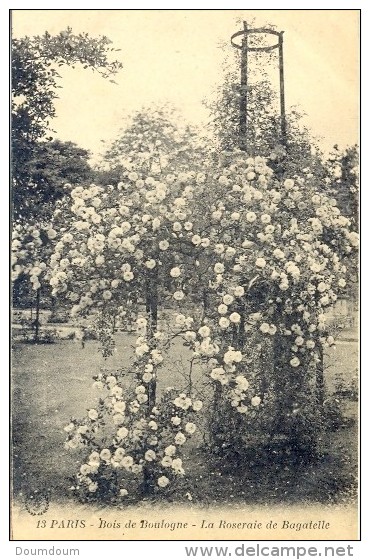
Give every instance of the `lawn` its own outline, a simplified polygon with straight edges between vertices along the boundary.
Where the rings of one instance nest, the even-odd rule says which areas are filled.
[[[65,433],[63,429],[72,417],[84,416],[87,408],[93,407],[100,393],[92,387],[92,377],[102,367],[114,370],[130,362],[135,335],[119,334],[117,338],[117,352],[105,361],[100,355],[97,341],[88,341],[82,350],[81,343],[68,340],[60,341],[54,344],[26,344],[16,341],[13,353],[12,382],[13,436],[14,490],[16,498],[31,490],[47,489],[56,500],[62,501],[69,495],[70,477],[78,470],[81,459],[81,451],[73,452],[64,450]],[[218,462],[208,460],[200,437],[195,438],[192,448],[188,450],[188,477],[194,500],[204,504],[271,503],[285,501],[292,503],[341,503],[354,499],[357,457],[357,430],[356,423],[357,409],[352,380],[356,375],[357,343],[343,336],[335,348],[330,350],[325,359],[326,385],[332,395],[338,386],[343,385],[337,398],[345,419],[334,431],[322,433],[319,457],[313,463],[281,467],[271,462],[270,469],[262,468],[254,457],[236,473],[221,466]],[[172,371],[163,371],[159,385],[160,392],[166,386],[184,386],[184,380],[177,362],[187,363],[187,350],[176,341],[171,351]],[[176,499],[185,499],[185,492]]]

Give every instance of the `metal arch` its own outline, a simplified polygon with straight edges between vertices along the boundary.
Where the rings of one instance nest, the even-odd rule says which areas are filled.
[[[279,37],[279,41],[275,44],[270,46],[262,47],[253,47],[245,46],[244,48],[249,51],[259,52],[257,51],[265,52],[269,52],[277,48],[279,48],[282,35],[285,31],[279,32],[271,29],[265,28],[259,28],[257,29],[250,29],[244,30],[234,33],[231,37],[231,42],[232,46],[239,49],[243,49],[243,45],[238,44],[233,41],[236,37],[241,36],[245,37],[246,36],[254,34],[267,34],[274,35]]]

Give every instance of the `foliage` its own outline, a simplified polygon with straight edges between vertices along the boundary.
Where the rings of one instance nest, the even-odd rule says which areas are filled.
[[[337,199],[341,213],[350,220],[355,230],[358,231],[359,225],[359,159],[358,146],[351,146],[342,151],[335,145],[328,159],[327,166],[327,188],[329,193]]]
[[[198,132],[187,124],[173,108],[166,106],[161,108],[154,106],[148,106],[132,114],[125,128],[106,150],[96,170],[96,181],[103,185],[113,185],[119,183],[125,170],[131,168],[133,164],[138,165],[149,172],[157,173],[157,170],[180,171],[189,167],[190,158],[195,169],[203,159],[205,144],[201,142]]]
[[[104,78],[108,78],[118,72],[123,65],[117,61],[109,62],[109,56],[115,49],[111,47],[111,41],[106,37],[91,38],[86,32],[75,36],[70,27],[55,36],[51,36],[48,32],[41,36],[17,38],[12,39],[12,172],[15,216],[27,216],[30,210],[27,206],[24,210],[21,204],[27,199],[32,199],[34,185],[32,170],[32,162],[38,155],[38,142],[46,137],[50,130],[50,122],[55,116],[54,100],[58,97],[57,90],[60,86],[60,76],[58,69],[64,65],[73,66],[80,63],[84,68],[89,68],[100,73]]]
[[[12,234],[12,278],[14,282],[22,275],[27,275],[35,293],[40,288],[47,272],[48,264],[48,259],[55,248],[50,244],[54,234],[50,232],[50,226],[46,223],[38,227],[32,224],[21,224],[19,223],[14,225]]]
[[[13,305],[20,307],[35,307],[35,316],[23,321],[24,331],[26,338],[30,331],[33,332],[34,342],[38,342],[47,337],[47,333],[42,331],[44,321],[40,314],[42,303],[50,304],[50,287],[45,279],[48,271],[48,260],[53,250],[51,239],[47,233],[49,227],[47,223],[39,226],[17,223],[13,225],[12,236],[12,259]]]
[[[93,179],[93,172],[88,162],[89,152],[70,142],[63,142],[58,140],[35,143],[27,165],[27,176],[32,189],[32,196],[28,196],[20,189],[14,189],[14,206],[16,218],[19,209],[28,215],[28,220],[36,214],[39,218],[40,209],[42,209],[43,219],[50,219],[55,207],[55,202],[64,196],[64,187],[66,183],[79,184]]]
[[[247,107],[247,117],[246,152],[252,156],[261,156],[269,159],[269,164],[279,178],[294,176],[297,171],[315,175],[320,182],[324,177],[323,158],[319,148],[318,141],[303,122],[303,113],[297,106],[286,111],[286,138],[281,137],[281,128],[280,104],[276,77],[278,72],[277,50],[268,52],[250,52],[248,58]],[[215,89],[213,101],[205,103],[210,112],[210,128],[213,136],[217,139],[215,148],[231,151],[241,147],[240,128],[240,103],[243,92],[240,82],[240,51],[236,51],[228,45],[221,45],[225,54],[222,79]],[[249,46],[265,46],[263,35],[249,35]],[[274,29],[270,24],[263,27]],[[255,27],[252,21],[249,27]]]

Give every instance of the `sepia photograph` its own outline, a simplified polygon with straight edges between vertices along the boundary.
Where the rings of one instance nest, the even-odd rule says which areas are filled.
[[[359,209],[360,10],[111,9],[10,9],[11,79],[11,481],[10,540],[59,540],[180,540],[306,541],[359,540]]]

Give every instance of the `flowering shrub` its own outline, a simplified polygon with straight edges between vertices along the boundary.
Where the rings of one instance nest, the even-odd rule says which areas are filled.
[[[330,193],[338,199],[338,206],[341,210],[341,213],[350,219],[354,229],[358,231],[359,207],[359,155],[357,146],[349,147],[343,153],[339,150],[338,146],[334,146],[333,150],[329,156],[326,167],[327,171],[326,178],[327,188]]]
[[[175,391],[170,388],[164,394],[158,406],[153,406],[150,381],[154,375],[155,367],[162,358],[159,351],[154,348],[151,352],[149,346],[142,337],[136,348],[137,359],[133,365],[136,376],[136,383],[131,387],[125,386],[123,378],[118,375],[96,375],[94,388],[104,391],[105,395],[99,402],[99,407],[88,410],[86,418],[79,421],[72,421],[65,429],[68,434],[66,448],[88,447],[88,454],[77,475],[74,488],[81,497],[92,500],[96,499],[117,502],[124,500],[132,500],[144,494],[157,492],[175,484],[177,478],[184,476],[185,472],[182,461],[182,448],[198,428],[192,419],[202,407],[202,401],[192,399],[184,393],[175,396]]]
[[[27,276],[31,285],[33,290],[36,291],[40,288],[47,271],[47,263],[50,256],[51,248],[49,248],[49,255],[45,249],[50,238],[53,239],[53,234],[48,235],[49,230],[49,226],[42,227],[38,227],[32,224],[23,225],[17,224],[13,227],[12,236],[12,280],[16,281],[22,274]]]
[[[121,306],[139,310],[145,307],[146,317],[138,318],[134,365],[122,376],[97,377],[96,383],[108,393],[96,410],[89,410],[87,419],[70,424],[68,447],[87,446],[88,456],[78,477],[79,486],[98,496],[108,493],[125,495],[132,478],[141,480],[141,489],[166,488],[183,470],[179,449],[196,427],[189,415],[201,406],[192,395],[168,393],[159,401],[157,381],[165,352],[175,337],[182,339],[192,352],[192,361],[200,363],[214,389],[212,420],[216,442],[222,428],[214,415],[226,408],[238,421],[247,442],[255,426],[262,425],[269,436],[279,433],[304,445],[311,438],[317,407],[315,392],[315,364],[321,361],[322,347],[335,344],[325,325],[325,310],[334,303],[346,284],[346,268],[341,262],[358,244],[357,234],[351,231],[349,220],[341,215],[335,200],[324,195],[314,179],[297,175],[282,181],[277,180],[263,158],[246,158],[245,153],[223,153],[219,162],[206,164],[198,171],[167,173],[158,168],[150,174],[134,168],[132,162],[118,187],[80,186],[71,190],[70,207],[58,216],[69,214],[67,230],[57,219],[53,229],[60,232],[51,260],[50,281],[54,295],[61,293],[73,304],[72,315],[87,315],[91,309],[99,309],[108,319]],[[178,309],[174,324],[159,327],[157,312],[171,301]],[[122,383],[129,372],[134,374],[135,384],[131,388]],[[185,315],[195,302],[200,302],[195,316]],[[233,438],[219,436],[220,447]],[[266,366],[266,355],[273,367]]]
[[[35,343],[43,340],[49,341],[50,333],[41,333],[41,326],[47,322],[40,314],[40,300],[42,287],[46,288],[47,296],[50,292],[47,279],[48,267],[48,262],[53,248],[51,243],[56,234],[47,223],[40,226],[33,224],[22,224],[18,223],[14,225],[12,232],[12,274],[14,303],[19,303],[23,305],[26,303],[32,307],[35,302],[36,309],[36,316],[34,320],[32,317],[32,312],[30,321],[23,321],[24,333],[26,339],[28,329],[33,329]]]

